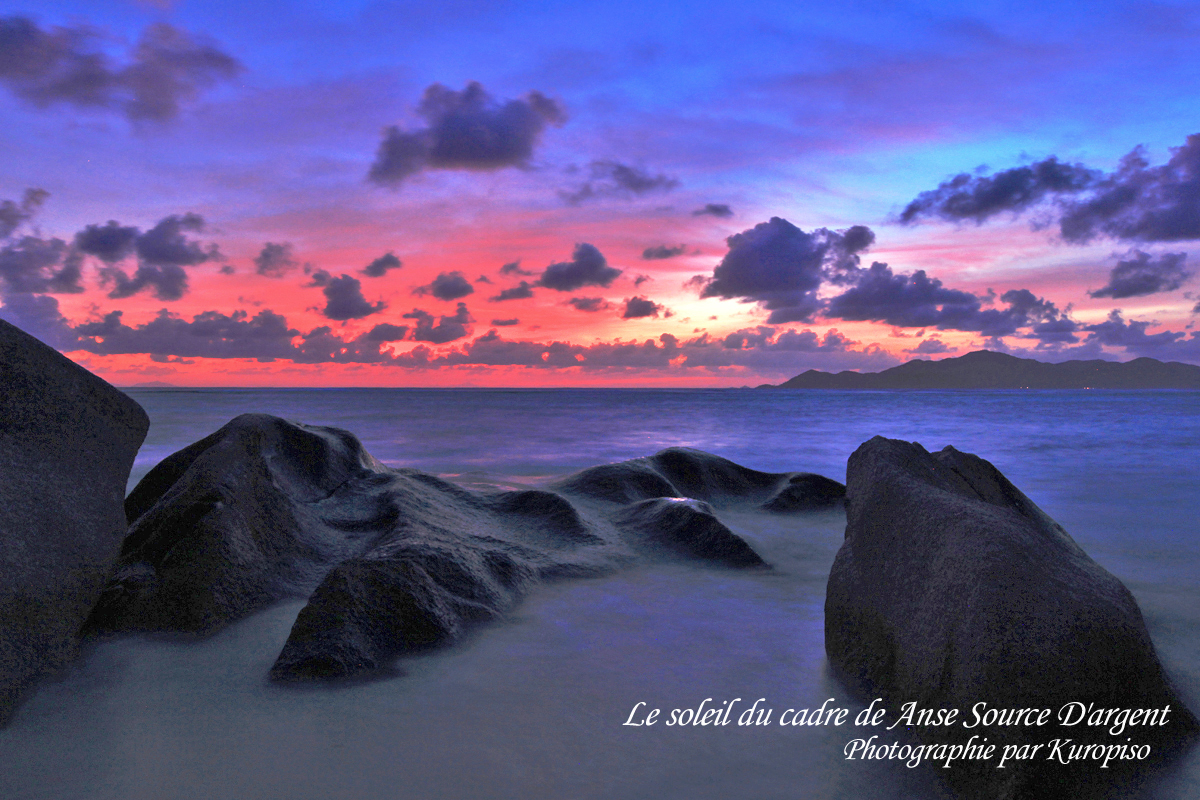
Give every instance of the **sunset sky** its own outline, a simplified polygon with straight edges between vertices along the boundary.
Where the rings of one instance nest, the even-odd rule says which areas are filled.
[[[997,2],[987,3],[603,2],[256,2],[0,2],[0,314],[118,386],[157,381],[196,386],[734,386],[781,381],[807,369],[868,371],[985,348],[1051,361],[1148,357],[1200,364],[1200,280],[1200,7],[1195,4]]]

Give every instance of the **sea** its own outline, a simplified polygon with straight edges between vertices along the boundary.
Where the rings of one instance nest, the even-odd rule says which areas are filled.
[[[266,676],[303,601],[285,601],[205,639],[136,635],[90,644],[79,662],[41,684],[0,734],[0,797],[11,800],[377,800],[389,798],[656,799],[934,798],[942,795],[935,771],[888,761],[846,760],[843,747],[858,734],[847,726],[781,726],[776,722],[787,709],[862,708],[829,673],[823,646],[824,583],[846,527],[842,511],[801,515],[731,515],[723,518],[774,567],[760,573],[665,563],[540,587],[501,622],[477,628],[460,644],[399,662],[395,674],[382,679],[320,686],[272,685]],[[653,454],[671,445],[698,448],[759,470],[816,472],[844,482],[847,457],[873,435],[916,441],[933,452],[949,444],[990,461],[1134,593],[1166,671],[1191,709],[1200,713],[1200,393],[1177,391],[909,391],[353,389],[129,389],[152,420],[129,487],[165,456],[211,433],[240,413],[259,412],[350,430],[387,465],[414,467],[470,485],[539,485],[585,467]],[[1149,798],[1200,798],[1200,748],[1194,748],[1125,796]],[[673,711],[731,707],[728,725],[665,725]],[[737,725],[742,710],[772,710],[770,724]],[[651,709],[662,711],[656,725],[634,725]]]

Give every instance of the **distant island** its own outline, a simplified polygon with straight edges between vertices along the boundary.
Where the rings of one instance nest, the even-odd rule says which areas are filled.
[[[765,384],[758,389],[1113,389],[1183,389],[1200,390],[1200,367],[1178,362],[1162,362],[1145,356],[1125,363],[1095,360],[1048,363],[984,350],[938,361],[916,360],[876,373],[806,371],[779,385]]]

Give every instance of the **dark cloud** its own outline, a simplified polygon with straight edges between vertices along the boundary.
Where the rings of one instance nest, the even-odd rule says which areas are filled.
[[[310,275],[310,279],[308,283],[303,284],[304,288],[322,287],[328,285],[333,276],[327,270],[321,269],[312,270],[310,265],[306,265],[305,272]]]
[[[1031,358],[1051,363],[1057,363],[1068,360],[1090,360],[1095,359],[1112,360],[1111,356],[1106,353],[1094,337],[1089,338],[1082,343],[1069,345],[1039,342],[1033,349],[1010,344],[1004,338],[992,337],[984,340],[982,347],[991,351],[1004,353],[1023,358]],[[973,343],[970,349],[978,349],[979,345]]]
[[[49,195],[45,190],[30,188],[25,190],[23,197],[20,203],[9,200],[0,201],[0,239],[6,238],[12,234],[19,226],[33,217]],[[0,38],[0,59],[3,58],[3,44]],[[0,21],[1,27],[4,21]]]
[[[899,218],[902,223],[911,223],[921,217],[934,216],[953,221],[972,220],[978,224],[1001,212],[1020,212],[1050,196],[1080,192],[1092,185],[1099,177],[1099,173],[1077,164],[1072,165],[1059,162],[1054,156],[1033,164],[1002,171],[990,176],[962,173],[940,184],[937,189],[922,193],[905,207]]]
[[[1051,302],[1037,297],[1027,289],[1008,290],[999,296],[1000,301],[1009,307],[1005,309],[984,309],[977,314],[973,325],[965,321],[956,326],[944,325],[942,329],[972,330],[987,336],[1004,336],[1028,330],[1027,334],[1046,343],[1064,343],[1076,341],[1075,333],[1082,329],[1080,324],[1071,319]]]
[[[46,293],[78,293],[84,291],[80,282],[82,275],[80,255],[58,238],[46,239],[36,235],[26,235],[16,239],[9,239],[18,228],[33,217],[50,195],[43,189],[26,189],[19,203],[10,200],[0,201],[0,240],[6,240],[0,248],[0,286],[6,292],[15,294]],[[52,306],[57,314],[57,301]]]
[[[292,360],[299,363],[383,363],[387,365],[399,365],[403,358],[383,349],[384,343],[398,341],[409,330],[406,325],[375,325],[371,330],[358,337],[343,339],[328,326],[317,327],[303,336]]]
[[[368,179],[380,185],[398,186],[407,178],[427,168],[429,145],[427,135],[405,133],[395,126],[385,128],[384,137],[377,150],[375,158],[368,172]]]
[[[709,215],[719,218],[729,218],[733,216],[733,212],[729,205],[725,204],[720,204],[708,203],[703,207],[692,212],[693,216]]]
[[[910,274],[894,274],[887,264],[876,262],[862,273],[858,283],[841,294],[830,299],[826,314],[831,317],[854,321],[878,321],[902,327],[930,327],[974,318],[979,313],[982,304],[980,298],[970,293],[947,288],[936,278],[929,278],[922,269]]]
[[[371,333],[352,339],[346,340],[336,335],[329,326],[321,326],[303,336],[291,359],[297,363],[387,363],[393,360],[392,354],[383,350],[382,346],[386,340],[371,337]]]
[[[605,258],[595,246],[588,243],[580,243],[575,246],[572,261],[553,263],[543,272],[536,285],[560,291],[573,291],[586,286],[596,286],[607,287],[623,271],[609,266]]]
[[[574,297],[566,301],[566,305],[571,305],[577,310],[591,313],[610,309],[613,306],[602,297]]]
[[[79,256],[71,252],[66,243],[57,238],[45,239],[35,236],[24,236],[6,243],[0,250],[0,282],[7,293],[78,293],[84,291],[81,282],[81,266]]]
[[[865,251],[875,243],[876,238],[875,234],[869,227],[862,225],[856,225],[840,232],[841,240],[837,244],[837,251],[832,265],[834,269],[830,276],[834,281],[843,283],[852,281],[859,263],[857,255]]]
[[[402,262],[393,252],[389,252],[377,258],[360,271],[361,273],[369,277],[382,277],[391,269],[398,269],[402,267]]]
[[[525,165],[532,156],[534,147],[546,125],[559,125],[565,121],[565,113],[560,105],[538,92],[531,92],[522,99],[497,102],[476,82],[470,82],[460,93],[435,83],[426,90],[417,111],[427,122],[427,127],[408,132],[392,125],[387,128],[368,175],[369,179],[383,185],[397,185],[410,176],[424,169],[452,169],[489,170]]]
[[[647,339],[640,343],[632,342],[600,342],[581,349],[582,362],[577,358],[576,363],[586,364],[588,369],[625,370],[669,369],[672,361],[682,355],[679,341],[674,335],[663,333],[656,339]]]
[[[1010,290],[999,297],[1006,309],[983,308],[985,299],[970,293],[945,287],[939,279],[929,277],[922,269],[910,274],[896,274],[884,263],[874,262],[869,269],[859,271],[857,283],[843,293],[829,299],[825,312],[826,316],[852,321],[877,321],[900,327],[930,328],[977,332],[983,335],[995,337],[1011,335],[1026,329],[1030,335],[1050,341],[1075,341],[1074,333],[1080,328],[1052,303],[1036,296],[1024,289]]]
[[[611,196],[633,197],[649,193],[670,191],[679,185],[679,181],[664,174],[653,175],[641,169],[610,160],[592,161],[589,166],[591,178],[575,190],[559,192],[560,196],[567,204],[575,205],[593,199]]]
[[[761,347],[770,342],[775,333],[775,328],[767,326],[759,326],[752,329],[741,329],[727,335],[722,342],[722,346],[727,349],[751,349],[757,347]]]
[[[517,318],[512,318],[510,319],[492,319],[490,324],[494,326],[501,327],[513,326],[517,325],[521,321]]]
[[[1100,237],[1131,241],[1162,242],[1200,239],[1200,134],[1192,134],[1181,147],[1171,149],[1172,156],[1165,165],[1151,167],[1140,146],[1124,157],[1117,170],[1109,174],[1078,165],[1065,164],[1052,157],[1034,164],[989,175],[959,175],[931,191],[920,194],[899,216],[903,223],[930,216],[951,220],[973,220],[978,224],[1001,212],[1020,213],[1051,199],[1055,203],[1048,211],[1058,222],[1061,237],[1067,242],[1084,243]]]
[[[95,256],[106,264],[99,271],[101,285],[113,287],[108,296],[115,299],[128,297],[149,288],[158,299],[172,301],[180,299],[188,290],[188,278],[184,268],[221,257],[218,248],[212,244],[205,245],[187,235],[203,231],[206,225],[202,216],[192,213],[164,217],[152,228],[144,232],[134,226],[123,226],[113,219],[102,225],[88,225],[74,236],[74,253]],[[136,253],[139,265],[132,275],[114,265]]]
[[[777,336],[774,342],[770,342],[763,346],[765,350],[816,353],[850,352],[851,346],[859,342],[849,340],[836,329],[828,329],[823,337],[818,337],[816,333],[810,330],[798,332],[793,329],[789,329]]]
[[[1108,284],[1101,289],[1088,293],[1092,298],[1107,297],[1118,299],[1176,290],[1193,274],[1183,268],[1187,253],[1164,253],[1155,261],[1147,253],[1135,250],[1129,254],[1128,260],[1121,260],[1111,271]]]
[[[205,226],[204,218],[194,212],[181,215],[172,215],[162,219],[154,227],[138,236],[135,248],[140,261],[151,266],[175,266],[179,267],[195,265],[220,257],[219,252],[215,245],[203,246],[198,242],[187,237],[186,233],[203,231]]]
[[[644,249],[641,257],[646,260],[657,260],[673,258],[682,254],[687,250],[685,245],[674,246],[658,245]]]
[[[138,228],[133,226],[123,226],[114,220],[109,220],[105,225],[93,224],[76,233],[74,240],[74,247],[82,253],[94,256],[109,264],[114,264],[128,257],[134,253],[140,232]]]
[[[648,275],[640,274],[633,279],[634,287],[640,287],[643,283],[649,282],[654,279]]]
[[[1140,147],[1124,157],[1117,171],[1098,182],[1091,197],[1065,204],[1060,221],[1060,231],[1065,241],[1086,242],[1099,236],[1147,242],[1192,240],[1200,239],[1200,134],[1192,134],[1180,148],[1172,148],[1172,156],[1166,165],[1151,168]]]
[[[916,355],[930,355],[957,352],[958,348],[948,345],[937,337],[931,337],[920,342],[916,347],[904,350],[905,353]]]
[[[833,370],[860,368],[883,369],[897,364],[898,360],[874,344],[860,350],[853,348],[859,343],[850,340],[836,329],[828,329],[823,336],[809,329],[798,331],[793,328],[777,333],[767,325],[736,332],[733,339],[712,339],[706,333],[684,343],[681,350],[686,357],[686,366],[717,370],[730,367],[747,368],[789,377],[809,368]]]
[[[823,228],[807,233],[781,218],[773,217],[769,221],[727,238],[729,250],[701,290],[700,297],[718,297],[759,303],[771,313],[768,324],[810,320],[823,305],[816,295],[824,278],[840,284],[858,272],[859,254],[874,241],[874,234],[863,226],[856,226],[841,233]]]
[[[420,295],[431,294],[438,299],[446,301],[455,300],[466,296],[474,292],[474,288],[461,272],[456,271],[448,273],[441,273],[428,285],[420,286],[413,290],[413,294]]]
[[[409,330],[408,326],[399,326],[387,323],[382,323],[374,326],[363,338],[368,341],[387,342],[403,340]]]
[[[261,311],[252,318],[244,311],[236,311],[229,316],[211,310],[194,316],[190,323],[173,316],[163,309],[154,320],[133,328],[122,323],[122,311],[112,311],[98,321],[84,323],[73,329],[79,338],[78,348],[99,354],[131,354],[142,353],[191,357],[226,358],[252,358],[262,361],[293,358],[297,354],[290,341],[300,333],[289,328],[284,317],[268,310]]]
[[[298,262],[293,259],[293,246],[287,242],[280,243],[266,242],[254,261],[257,274],[265,276],[279,278],[299,266]]]
[[[123,227],[111,220],[104,226],[90,225],[77,235],[76,240],[80,250],[98,256],[108,264],[99,271],[102,286],[113,286],[108,296],[115,299],[129,297],[149,287],[158,299],[172,301],[180,299],[188,290],[188,278],[184,268],[221,257],[216,245],[203,245],[187,235],[203,231],[205,224],[202,216],[192,213],[165,217],[149,230],[140,233],[136,228]],[[113,264],[129,255],[129,238],[133,231],[132,252],[137,254],[139,264],[132,276]]]
[[[160,266],[140,264],[131,278],[124,270],[113,267],[105,267],[100,270],[101,285],[113,287],[107,296],[114,299],[129,297],[149,287],[159,300],[172,301],[180,299],[188,290],[187,274],[182,267],[174,264],[167,264]]]
[[[520,261],[507,263],[500,267],[499,274],[504,275],[508,275],[531,276],[535,274],[534,272],[525,270],[520,267]]]
[[[417,324],[412,333],[412,340],[440,344],[456,340],[469,335],[470,331],[466,326],[473,321],[468,312],[466,305],[460,302],[454,315],[450,316],[442,316],[435,326],[434,321],[434,315],[420,309],[416,309],[402,317],[416,320]]]
[[[849,350],[850,346],[857,343],[849,340],[836,329],[829,329],[822,338],[809,329],[799,332],[792,328],[778,334],[775,328],[763,325],[752,328],[741,329],[726,336],[720,343],[721,349],[743,351],[756,350],[776,352],[794,352],[815,353],[844,352]],[[708,342],[706,334],[703,341]]]
[[[1148,321],[1124,320],[1120,310],[1114,308],[1103,323],[1083,326],[1091,335],[1090,341],[1094,340],[1103,345],[1122,348],[1135,355],[1153,357],[1161,360],[1182,359],[1195,362],[1200,359],[1200,338],[1195,331],[1189,336],[1181,332],[1168,331],[1152,334],[1145,332],[1154,323]]]
[[[164,23],[158,23],[147,28],[133,53],[133,62],[120,73],[120,81],[131,96],[124,104],[127,115],[133,119],[167,120],[176,117],[183,103],[194,100],[200,92],[221,80],[233,78],[242,71],[241,65],[234,59],[210,44],[195,38],[191,34]]]
[[[58,299],[42,294],[13,293],[3,297],[3,305],[0,309],[0,317],[47,344],[61,351],[68,352],[79,349],[77,336],[60,312]]]
[[[219,269],[219,273],[223,275],[231,275],[236,273],[236,269],[230,264],[224,264]]]
[[[122,63],[114,63],[101,46],[111,38],[89,26],[41,28],[25,15],[0,18],[0,82],[21,99],[41,108],[57,103],[118,111],[131,120],[168,120],[176,117],[182,105],[197,98],[201,91],[237,75],[243,69],[238,62],[211,43],[165,23],[150,25]]]
[[[533,286],[528,282],[523,280],[517,286],[502,290],[496,295],[488,299],[494,302],[498,302],[521,299],[527,299],[533,297]]]
[[[1077,334],[1082,330],[1082,325],[1065,315],[1051,316],[1041,321],[1034,322],[1030,327],[1030,335],[1039,341],[1039,347],[1056,347],[1077,342],[1078,338]]]
[[[382,348],[385,342],[396,341],[396,333],[408,332],[408,327],[401,325],[377,325],[363,335],[355,338],[344,339],[336,334],[327,324],[304,334],[296,347],[291,359],[297,363],[393,363],[396,357]]]
[[[327,318],[340,321],[363,318],[383,311],[387,305],[381,300],[374,304],[368,303],[363,295],[360,280],[343,273],[340,277],[327,279],[322,289],[327,301],[322,313]]]
[[[396,361],[399,366],[424,369],[463,365],[518,366],[546,369],[580,366],[576,356],[584,349],[579,346],[561,342],[544,343],[506,340],[493,330],[469,343],[460,350],[453,350],[437,356],[428,347],[418,346]]]
[[[622,315],[622,319],[627,319],[651,317],[658,317],[661,312],[665,311],[664,307],[644,297],[633,297],[626,299],[624,309]]]
[[[475,279],[474,283],[481,283],[490,285],[494,282],[487,276],[482,274],[477,278]]]

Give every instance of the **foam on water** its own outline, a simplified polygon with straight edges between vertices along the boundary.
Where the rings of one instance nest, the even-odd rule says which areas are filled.
[[[890,763],[844,762],[840,747],[853,734],[837,729],[622,727],[635,702],[668,710],[739,697],[746,703],[763,696],[775,710],[816,706],[830,696],[849,706],[844,690],[826,675],[822,628],[825,578],[843,534],[844,516],[831,511],[809,517],[721,516],[777,569],[756,574],[678,565],[644,567],[607,578],[555,583],[532,593],[505,622],[475,631],[461,646],[402,661],[405,677],[332,687],[277,687],[265,678],[303,602],[279,604],[201,641],[129,636],[101,643],[57,680],[43,684],[0,735],[0,796],[7,798],[221,798],[556,797],[868,798],[936,796],[926,777]],[[931,450],[947,443],[990,460],[1135,593],[1164,664],[1194,709],[1200,709],[1200,492],[1200,418],[1195,393],[957,393],[458,391],[241,391],[131,391],[152,415],[152,431],[136,468],[138,476],[167,454],[211,432],[239,412],[256,411],[350,429],[384,462],[491,481],[529,481],[679,445],[697,447],[754,468],[773,471],[804,470],[843,479],[845,458],[874,434],[919,441]],[[1193,752],[1146,792],[1148,797],[1171,798],[1200,795],[1200,756]]]

